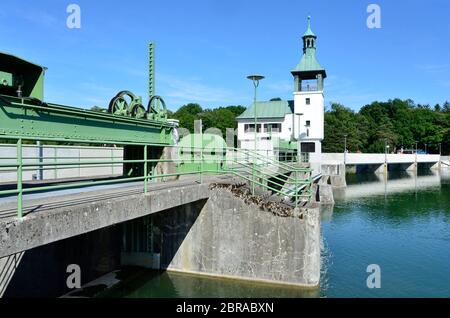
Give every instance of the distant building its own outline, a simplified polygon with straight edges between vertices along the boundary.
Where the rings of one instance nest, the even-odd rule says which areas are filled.
[[[264,102],[259,102],[247,108],[245,112],[237,118],[238,124],[238,141],[241,148],[255,150],[255,128],[254,119],[256,105],[257,128],[256,145],[258,150],[268,154],[274,154],[284,158],[286,153],[296,153],[301,152],[304,161],[315,162],[321,162],[322,141],[324,137],[324,80],[326,76],[326,72],[316,59],[317,37],[312,31],[310,25],[310,20],[308,16],[308,27],[303,37],[303,54],[300,62],[291,73],[294,78],[294,99],[288,101],[276,100]]]

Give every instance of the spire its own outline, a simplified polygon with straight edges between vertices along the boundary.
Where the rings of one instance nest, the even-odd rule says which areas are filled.
[[[307,29],[302,38],[303,40],[303,54],[302,58],[300,62],[294,70],[293,72],[316,72],[325,73],[325,71],[322,67],[317,60],[316,55],[316,48],[317,36],[312,32],[311,27],[311,18],[312,17],[308,16],[308,24]]]
[[[321,66],[316,57],[317,41],[317,36],[312,32],[311,25],[311,18],[312,17],[308,16],[307,21],[307,29],[302,37],[303,47],[303,54],[299,64],[297,65],[295,69],[291,72],[294,77],[296,82],[295,87],[295,91],[301,91],[301,84],[302,80],[311,80],[318,79],[318,84],[317,86],[319,90],[323,90],[323,79],[326,78],[326,73],[325,69]]]
[[[308,16],[307,21],[308,19],[308,27],[306,32],[304,33],[303,38],[308,37],[316,37],[316,35],[312,32],[311,27],[311,16]]]

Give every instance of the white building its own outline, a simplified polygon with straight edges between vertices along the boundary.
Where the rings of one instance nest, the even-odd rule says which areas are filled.
[[[308,27],[303,37],[303,54],[300,62],[291,73],[294,78],[294,99],[289,101],[275,100],[264,102],[258,102],[250,107],[241,115],[237,118],[238,124],[238,141],[241,148],[255,150],[255,114],[257,123],[256,150],[270,154],[280,154],[280,159],[284,158],[283,154],[289,152],[302,153],[303,160],[311,162],[321,162],[321,144],[324,137],[324,80],[326,76],[326,72],[317,61],[316,54],[317,37],[312,31],[310,25],[310,19],[308,16]]]

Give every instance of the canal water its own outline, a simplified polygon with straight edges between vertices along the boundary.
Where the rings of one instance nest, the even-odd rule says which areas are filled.
[[[347,175],[348,188],[335,193],[336,204],[332,210],[324,210],[322,214],[323,253],[322,257],[322,279],[320,291],[251,283],[241,281],[211,278],[180,274],[142,270],[136,270],[128,280],[103,296],[108,297],[450,297],[450,171],[439,173],[421,172],[417,175],[405,173],[390,173],[388,177],[369,175]],[[372,290],[367,287],[367,267],[372,264],[379,265],[381,288]]]

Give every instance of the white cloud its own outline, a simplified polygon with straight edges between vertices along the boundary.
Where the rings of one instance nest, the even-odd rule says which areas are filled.
[[[180,103],[194,102],[203,103],[217,103],[228,104],[233,103],[239,100],[239,96],[236,96],[236,93],[226,88],[209,86],[203,83],[196,77],[191,77],[185,80],[182,80],[178,77],[167,75],[158,74],[158,85],[163,93],[163,96],[171,99],[175,102]]]

